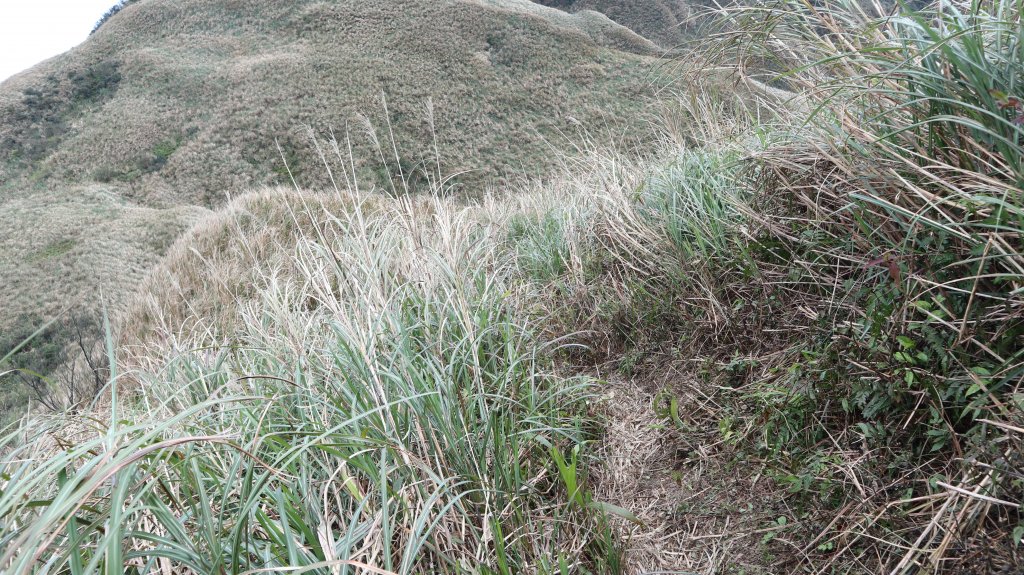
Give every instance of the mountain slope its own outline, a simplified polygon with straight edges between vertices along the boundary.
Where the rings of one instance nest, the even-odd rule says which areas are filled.
[[[594,11],[605,15],[612,20],[657,43],[666,48],[672,48],[685,41],[688,25],[697,14],[694,7],[702,3],[694,0],[536,0],[538,3],[575,13],[583,11]]]
[[[329,1],[139,0],[112,17],[85,44],[0,85],[0,191],[4,210],[0,297],[4,303],[0,326],[28,309],[52,313],[67,305],[96,306],[100,290],[114,308],[170,242],[141,242],[158,222],[171,239],[206,209],[248,189],[273,184],[323,185],[327,178],[307,130],[327,141],[333,133],[343,149],[353,145],[354,176],[383,190],[412,191],[437,174],[460,174],[452,185],[461,193],[475,194],[510,173],[540,175],[556,161],[552,149],[566,148],[579,133],[612,133],[624,140],[645,138],[649,130],[641,112],[651,90],[646,73],[657,49],[651,42],[595,13],[572,15],[523,0]],[[119,256],[95,263],[75,247],[88,244]],[[91,220],[80,210],[55,209],[66,201],[106,215]],[[32,215],[12,211],[15,205],[32,206]],[[147,217],[129,218],[114,215],[138,211]]]

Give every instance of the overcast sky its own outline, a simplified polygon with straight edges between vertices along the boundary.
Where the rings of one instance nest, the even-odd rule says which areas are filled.
[[[118,0],[0,0],[0,81],[41,61],[64,52],[85,40],[98,20]]]

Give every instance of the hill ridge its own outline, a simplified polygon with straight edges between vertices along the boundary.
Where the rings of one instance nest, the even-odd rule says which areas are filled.
[[[267,0],[240,3],[229,0],[138,0],[116,13],[82,45],[0,84],[0,185],[3,208],[23,201],[42,208],[32,229],[15,228],[12,218],[0,219],[7,280],[0,291],[8,306],[0,315],[0,327],[29,309],[51,314],[68,304],[95,307],[95,293],[122,294],[135,288],[137,274],[128,270],[151,265],[167,242],[129,249],[122,244],[132,235],[121,228],[136,226],[138,238],[159,219],[178,230],[187,227],[192,217],[177,221],[181,206],[217,207],[230,195],[265,186],[297,183],[304,187],[319,187],[325,175],[308,136],[310,128],[322,137],[350,138],[356,151],[358,176],[384,190],[424,187],[439,163],[442,172],[458,174],[453,192],[477,195],[509,174],[539,176],[557,162],[551,150],[570,147],[573,134],[609,132],[637,142],[653,135],[643,113],[654,92],[645,73],[657,48],[639,36],[597,14],[569,14],[522,0],[299,1],[285,5]],[[112,251],[126,254],[100,274],[69,252],[50,258],[33,258],[36,247],[102,232]],[[108,217],[99,228],[54,206],[70,201]],[[118,217],[120,205],[150,208],[153,221],[131,223]],[[37,288],[55,284],[59,277],[88,278],[58,291]],[[374,141],[390,148],[392,135],[399,154],[379,154]],[[41,230],[58,230],[67,237],[54,239]],[[111,295],[110,306],[119,307],[123,297]]]

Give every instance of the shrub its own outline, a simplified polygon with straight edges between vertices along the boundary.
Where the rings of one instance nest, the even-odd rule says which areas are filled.
[[[1024,83],[1024,41],[1019,2],[944,3],[918,13],[902,5],[891,14],[873,14],[855,2],[830,2],[812,7],[796,1],[780,5],[764,3],[732,12],[728,46],[743,46],[734,57],[773,62],[796,91],[791,106],[802,123],[780,143],[770,145],[751,161],[750,252],[758,255],[758,274],[795,296],[793,303],[818,318],[812,338],[793,338],[792,365],[776,380],[785,392],[766,404],[773,414],[762,438],[777,453],[804,453],[811,461],[823,442],[856,429],[855,442],[877,452],[903,474],[954,474],[963,487],[1004,500],[1019,501],[1024,495],[1014,478],[1023,462],[992,443],[1019,444],[1005,425],[1020,425],[1020,383],[1024,374],[1024,254],[1020,240],[1024,231],[1024,140],[1017,92]],[[1010,536],[1006,527],[1021,520],[1014,510],[986,510],[950,491],[939,516],[956,511],[973,519],[944,535],[946,542],[982,525]],[[940,534],[925,528],[909,551],[891,560],[897,571],[920,558]],[[921,482],[914,493],[930,493],[935,487]],[[929,560],[943,562],[941,547]],[[959,457],[982,464],[956,464]]]
[[[1024,57],[1018,13],[1013,5],[978,3],[967,14],[950,7],[938,14],[907,12],[880,21],[855,19],[863,12],[839,5],[826,12],[797,9],[775,13],[770,22],[771,33],[789,40],[786,55],[797,79],[809,87],[814,108],[812,140],[773,148],[760,157],[760,209],[765,240],[783,246],[789,257],[805,262],[794,279],[810,296],[820,296],[836,318],[836,345],[845,347],[837,369],[848,370],[847,357],[863,359],[847,399],[866,418],[921,423],[921,433],[964,430],[988,409],[976,401],[997,400],[1021,371],[1022,300],[1016,287],[1024,264],[1018,240],[1022,230],[1021,162],[1024,157],[1024,137],[1005,91],[1024,84]],[[833,36],[845,39],[850,52],[834,53]],[[834,300],[836,286],[845,294],[841,303]]]

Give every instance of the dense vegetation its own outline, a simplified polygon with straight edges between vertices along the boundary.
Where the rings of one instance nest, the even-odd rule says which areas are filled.
[[[731,8],[702,50],[670,69],[690,86],[664,124],[656,149],[632,154],[585,139],[555,177],[469,200],[458,200],[439,160],[410,179],[393,136],[379,138],[376,152],[400,177],[365,178],[344,139],[312,138],[320,163],[307,168],[325,192],[278,188],[241,196],[179,240],[149,276],[108,347],[117,360],[89,417],[34,418],[6,437],[0,496],[0,564],[9,573],[175,572],[460,573],[1015,573],[1021,570],[1024,532],[1024,315],[1024,32],[1019,1],[880,11],[858,1],[810,4],[795,0]],[[734,70],[727,84],[708,70]]]

